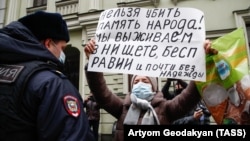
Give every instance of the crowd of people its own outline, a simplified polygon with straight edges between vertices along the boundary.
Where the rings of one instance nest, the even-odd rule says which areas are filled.
[[[67,78],[62,71],[65,59],[64,50],[67,44],[70,39],[66,23],[60,14],[38,11],[38,12],[25,16],[0,29],[0,54],[1,69],[14,73],[13,75],[8,75],[0,74],[0,88],[1,92],[0,99],[0,141],[15,141],[21,139],[27,141],[41,140],[46,141],[66,140],[89,141],[97,141],[100,116],[100,107],[117,119],[115,133],[115,141],[123,141],[124,125],[157,125],[190,124],[209,125],[209,118],[211,115],[204,104],[194,81],[187,83],[182,80],[168,79],[164,87],[160,91],[158,85],[157,78],[148,76],[134,75],[131,80],[131,91],[123,98],[119,97],[108,88],[103,72],[92,72],[87,70],[88,64],[85,65],[85,73],[87,82],[91,93],[89,97],[83,100],[79,92]],[[95,51],[95,40],[91,39],[85,46],[84,51],[87,58]],[[212,49],[210,41],[206,40],[204,46],[204,50],[208,53],[217,54],[216,50]],[[173,93],[169,91],[170,84],[175,81],[176,83]]]

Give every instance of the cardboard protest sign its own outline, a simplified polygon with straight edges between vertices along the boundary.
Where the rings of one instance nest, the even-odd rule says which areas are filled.
[[[196,83],[201,95],[217,124],[250,124],[250,84],[249,67],[248,57],[245,38],[243,30],[244,29],[240,28],[232,32],[219,38],[212,42],[212,48],[218,49],[218,54],[209,56],[206,57],[206,61],[207,77],[206,82],[198,82]]]
[[[106,10],[101,13],[96,31],[95,39],[97,49],[95,53],[90,56],[88,68],[89,71],[103,72],[120,73],[144,75],[148,76],[168,78],[176,78],[188,80],[192,80],[205,81],[206,77],[204,44],[205,38],[204,15],[202,11],[192,8],[162,8],[157,9],[135,8],[125,7],[127,8],[117,8]]]

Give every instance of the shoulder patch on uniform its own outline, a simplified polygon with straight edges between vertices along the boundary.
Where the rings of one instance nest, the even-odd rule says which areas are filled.
[[[65,97],[64,95],[63,102],[64,102],[64,106],[69,115],[73,116],[74,117],[78,117],[80,114],[80,107],[78,99],[75,97],[70,95],[66,95]]]
[[[11,83],[15,81],[17,77],[20,73],[23,70],[24,66],[16,65],[10,65],[0,64],[0,82],[7,83]]]

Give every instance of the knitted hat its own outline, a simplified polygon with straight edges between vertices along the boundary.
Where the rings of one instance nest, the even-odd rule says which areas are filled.
[[[50,38],[58,40],[65,40],[67,43],[69,40],[69,34],[68,29],[66,23],[63,19],[60,13],[50,13],[42,11],[39,11],[34,13],[23,17],[18,20],[20,22],[25,26],[36,36],[38,40],[42,40],[48,38]]]
[[[147,75],[147,77],[150,81],[152,86],[153,92],[156,92],[158,90],[158,86],[157,79],[156,77],[148,77]],[[137,75],[133,75],[131,81],[131,89],[133,87],[133,83],[135,78]]]

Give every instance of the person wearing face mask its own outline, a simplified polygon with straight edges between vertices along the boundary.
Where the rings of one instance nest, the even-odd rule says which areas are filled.
[[[199,102],[201,98],[194,81],[190,81],[187,87],[177,96],[170,100],[164,99],[162,92],[158,90],[157,78],[153,77],[134,75],[131,81],[131,93],[127,94],[124,99],[116,95],[108,88],[102,72],[96,72],[88,71],[87,67],[88,65],[86,63],[85,69],[85,73],[89,88],[92,93],[95,97],[101,108],[105,110],[117,119],[116,127],[114,135],[114,141],[124,141],[124,125],[170,125],[174,121],[183,116],[195,106]],[[93,54],[95,50],[95,40],[91,39],[86,45],[84,49],[86,57],[89,58],[90,54]],[[205,44],[205,49],[206,53],[216,53],[216,51],[210,47],[211,43],[207,40]]]
[[[60,51],[60,54],[58,58],[59,61],[64,64],[65,62],[66,57],[63,51],[64,50],[60,50],[58,49],[56,44],[55,41],[52,41],[52,43],[55,48],[59,53]]]
[[[70,39],[66,23],[59,13],[52,13],[39,11],[21,18],[0,29],[0,72],[0,104],[0,141],[15,141],[19,140],[32,141],[56,141],[61,140],[84,141],[94,141],[94,136],[89,126],[88,119],[83,107],[83,100],[79,92],[62,72],[65,60],[65,56],[63,51],[66,47],[67,43]]]

